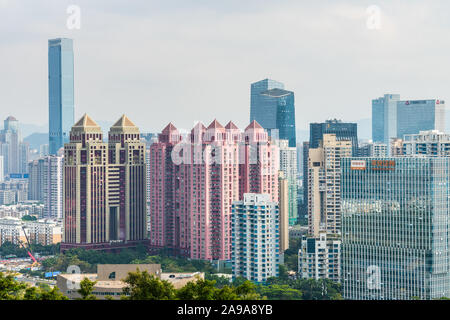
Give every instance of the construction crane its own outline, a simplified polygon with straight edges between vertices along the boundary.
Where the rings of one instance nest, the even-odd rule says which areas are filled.
[[[30,266],[33,267],[40,265],[40,264],[34,256],[33,256],[30,242],[26,232],[25,226],[22,226],[23,231],[26,239],[27,245],[25,248],[26,249],[28,254],[32,260],[33,262],[34,263]],[[22,243],[23,245],[23,242]]]

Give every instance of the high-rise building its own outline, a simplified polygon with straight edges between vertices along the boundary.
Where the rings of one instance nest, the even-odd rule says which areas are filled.
[[[62,219],[63,215],[63,163],[64,159],[63,156],[49,156],[45,158],[43,172],[43,181],[42,185],[43,191],[44,211],[43,218]]]
[[[342,276],[343,298],[348,299],[368,300],[421,299],[432,299],[450,296],[449,234],[450,164],[450,157],[439,157],[417,156],[413,157],[368,158],[348,158],[342,160]]]
[[[283,262],[283,252],[280,251],[280,220],[278,207],[277,203],[272,201],[270,196],[266,194],[244,194],[243,200],[233,202],[232,207],[232,221],[231,225],[232,251],[231,257],[233,278],[242,277],[254,282],[263,283],[270,277],[277,277],[279,274],[279,264]]]
[[[340,261],[341,253],[341,240],[339,236],[335,235],[330,235],[323,231],[315,237],[302,236],[301,246],[298,255],[298,272],[301,278],[314,279],[329,279],[336,282],[340,282],[341,276],[341,265]]]
[[[403,144],[403,139],[397,138],[391,138],[390,145],[390,156],[399,156],[404,155]]]
[[[250,121],[257,121],[273,137],[274,131],[278,129],[278,135],[277,139],[288,140],[290,147],[296,147],[295,105],[294,97],[294,93],[290,91],[284,90],[284,84],[270,79],[266,79],[251,84],[251,98]]]
[[[304,156],[302,157],[303,161],[303,202],[301,207],[300,208],[299,214],[303,219],[308,213],[308,186],[309,172],[308,168],[309,152],[309,143],[310,142],[307,141],[303,142],[302,154]]]
[[[404,134],[416,134],[421,131],[430,130],[438,130],[444,133],[445,127],[445,101],[436,99],[430,100],[409,100],[401,101],[398,94],[387,94],[382,97],[372,100],[372,138],[374,142],[380,142],[389,145],[391,138],[398,138],[403,139]]]
[[[316,148],[309,148],[308,175],[308,215],[309,233],[317,238],[320,231],[325,231],[330,234],[340,234],[341,224],[341,218],[340,207],[341,203],[340,194],[341,170],[340,164],[341,158],[350,157],[352,152],[352,145],[351,141],[337,140],[336,134],[324,134],[322,143]]]
[[[243,198],[244,193],[261,193],[270,194],[273,201],[278,202],[279,147],[270,142],[267,132],[256,122],[252,122],[242,133],[231,121],[224,127],[215,120],[207,128],[199,122],[184,139],[173,124],[166,126],[159,136],[159,141],[150,146],[150,177],[151,246],[155,249],[167,248],[175,253],[194,259],[227,260],[231,258],[231,203]]]
[[[323,139],[324,134],[335,134],[337,141],[351,141],[352,145],[352,155],[357,156],[358,154],[358,146],[357,123],[345,123],[340,120],[334,119],[332,120],[328,120],[323,123],[310,123],[310,135],[309,148],[319,148],[320,143]]]
[[[284,177],[288,180],[289,190],[288,194],[289,202],[289,225],[293,225],[297,224],[298,217],[297,196],[297,180],[298,176],[297,167],[297,147],[289,147],[289,143],[288,140],[276,140],[275,142],[278,146],[280,150],[280,170],[284,172]]]
[[[27,166],[29,148],[28,144],[23,142],[18,120],[14,116],[10,116],[4,120],[4,129],[0,131],[0,153],[3,157],[4,163],[4,176],[12,174],[13,175],[28,173],[28,164]]]
[[[63,38],[53,39],[48,41],[48,74],[49,104],[49,154],[56,155],[59,149],[63,147],[69,140],[69,133],[74,122],[74,64],[73,43],[72,39]]]
[[[3,182],[4,180],[4,158],[1,154],[0,156],[0,182]]]
[[[44,167],[46,158],[39,158],[41,159],[34,160],[29,162],[29,177],[28,200],[34,200],[43,202],[44,198],[44,189],[43,185],[44,181]]]
[[[61,247],[62,251],[72,248],[102,249],[106,250],[123,247],[132,247],[140,244],[147,245],[146,218],[146,181],[145,158],[145,143],[140,141],[139,129],[124,115],[109,130],[108,144],[103,141],[103,136],[100,126],[88,116],[84,115],[72,128],[70,135],[70,142],[64,146],[64,232]]]
[[[299,272],[302,277],[320,279],[330,279],[334,281],[339,281],[340,274],[341,212],[341,159],[352,156],[352,141],[338,140],[335,134],[324,134],[318,148],[310,148],[308,160],[308,234],[303,237],[299,254]]]
[[[361,157],[387,157],[388,155],[388,147],[386,144],[382,143],[375,143],[370,141],[365,143],[360,143],[358,150],[358,156]]]
[[[435,130],[431,130],[429,131],[421,131],[417,134],[408,135],[404,135],[404,138],[402,142],[402,154],[407,155],[425,155],[446,156],[450,156],[450,134],[446,134]]]
[[[397,103],[400,99],[400,95],[396,94],[385,94],[384,96],[377,99],[372,100],[372,140],[375,142],[379,142],[389,144],[391,137],[397,137]]]
[[[278,203],[279,210],[280,238],[280,249],[283,254],[289,247],[289,184],[288,180],[285,176],[283,171],[279,171],[279,175],[278,179],[279,183],[278,190],[279,190]]]

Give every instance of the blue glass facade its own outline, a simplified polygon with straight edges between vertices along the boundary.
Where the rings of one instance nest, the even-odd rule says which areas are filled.
[[[372,100],[372,138],[373,142],[385,143],[385,144],[389,145],[390,138],[397,136],[397,103],[400,99],[400,95],[396,94],[387,94],[383,97]]]
[[[377,300],[418,299],[432,299],[450,296],[450,248],[449,229],[450,223],[449,201],[450,193],[450,157],[391,157],[389,158],[346,158],[341,161],[342,170],[341,183],[342,219],[342,276],[343,296],[347,299]]]
[[[391,138],[398,138],[403,139],[405,134],[417,134],[421,131],[432,130],[438,130],[444,133],[445,127],[445,102],[441,100],[422,100],[400,101],[400,96],[397,94],[387,94],[382,97],[372,101],[372,141],[379,142],[389,145]]]
[[[445,125],[445,105],[444,101],[430,100],[414,100],[412,101],[399,101],[397,104],[397,138],[403,139],[405,134],[417,134],[421,131],[432,130],[436,129],[444,133]]]
[[[48,41],[48,68],[49,90],[49,153],[53,155],[69,140],[70,129],[74,123],[74,67],[73,40],[62,38],[60,39],[53,39]]]
[[[357,123],[344,123],[339,120],[328,120],[324,123],[310,123],[310,135],[309,148],[314,149],[320,147],[320,143],[323,139],[323,134],[335,134],[338,141],[348,140],[352,142],[352,155],[357,157],[358,151]]]
[[[255,120],[265,129],[271,134],[270,130],[274,129],[278,130],[279,139],[289,140],[289,147],[296,147],[295,107],[294,93],[290,91],[284,90],[284,86],[282,83],[268,79],[267,79],[251,84],[251,97],[250,122]]]

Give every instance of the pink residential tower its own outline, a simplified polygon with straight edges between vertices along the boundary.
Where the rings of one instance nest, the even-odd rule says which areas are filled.
[[[173,124],[167,125],[159,136],[158,142],[153,144],[150,149],[150,218],[151,222],[150,245],[153,249],[168,249],[173,253],[194,259],[217,260],[229,260],[231,255],[231,209],[232,203],[243,199],[244,193],[262,193],[269,194],[273,201],[278,201],[278,180],[279,154],[278,147],[272,144],[266,132],[256,121],[252,122],[243,132],[231,122],[224,127],[215,119],[207,128],[201,123],[196,124],[189,134],[183,137]]]

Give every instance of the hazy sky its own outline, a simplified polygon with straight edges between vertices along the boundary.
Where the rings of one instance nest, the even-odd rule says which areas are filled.
[[[450,2],[427,0],[350,1],[252,0],[127,0],[0,0],[0,119],[12,114],[25,123],[48,124],[47,42],[48,38],[67,37],[74,39],[75,63],[75,92],[76,118],[87,112],[96,120],[115,121],[125,112],[143,130],[159,131],[171,120],[178,128],[190,128],[197,119],[207,124],[216,118],[224,124],[231,119],[243,128],[249,121],[250,83],[269,77],[285,83],[286,89],[295,91],[297,128],[306,130],[308,123],[335,117],[350,121],[371,117],[371,100],[387,92],[398,93],[405,99],[424,98],[450,99]],[[68,5],[79,5],[81,12],[81,28],[70,30],[66,27]],[[381,9],[381,26],[375,30],[366,27],[369,16],[366,11],[373,4]]]

